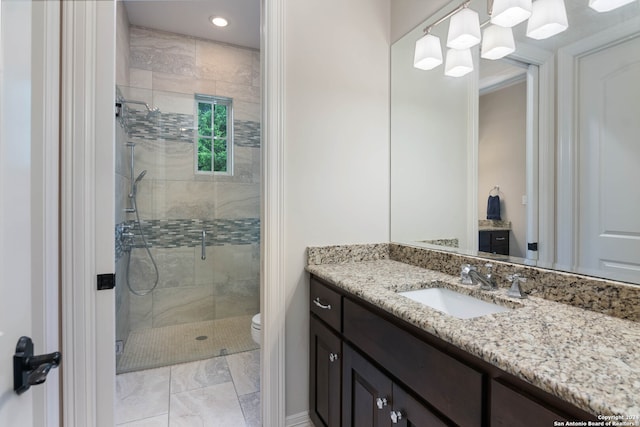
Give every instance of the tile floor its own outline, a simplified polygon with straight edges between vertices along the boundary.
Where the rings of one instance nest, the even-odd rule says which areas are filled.
[[[241,427],[260,427],[260,354],[258,349],[199,361],[122,374],[116,376],[116,409],[115,413],[116,425],[120,427]]]

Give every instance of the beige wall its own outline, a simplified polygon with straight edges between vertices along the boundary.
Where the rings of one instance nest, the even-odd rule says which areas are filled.
[[[523,82],[481,96],[479,100],[479,136],[478,159],[478,219],[486,219],[487,200],[490,190],[496,185],[500,185],[501,211],[502,220],[511,221],[513,230],[510,234],[510,256],[524,257],[526,253],[526,206],[522,204],[522,196],[526,194],[526,82]]]
[[[308,410],[308,302],[309,290],[308,276],[304,271],[306,246],[346,243],[363,243],[389,241],[389,24],[390,0],[315,0],[285,2],[285,136],[284,149],[285,163],[284,222],[285,226],[287,307],[286,318],[286,415],[298,414]]]
[[[441,8],[448,4],[450,0],[391,0],[391,43],[395,42],[407,33],[420,24]]]

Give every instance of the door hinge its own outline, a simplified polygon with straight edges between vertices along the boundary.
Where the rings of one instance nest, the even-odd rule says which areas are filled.
[[[107,290],[115,288],[116,284],[116,278],[114,273],[107,274],[97,274],[97,290]]]

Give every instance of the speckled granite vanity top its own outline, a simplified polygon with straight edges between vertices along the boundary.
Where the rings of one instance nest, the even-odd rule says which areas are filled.
[[[596,415],[640,415],[640,324],[599,313],[540,298],[515,299],[507,297],[507,289],[503,288],[493,291],[480,291],[477,286],[462,285],[457,277],[380,257],[372,261],[308,265],[307,271],[488,362]],[[445,314],[397,294],[396,292],[435,286],[446,287],[516,309],[506,312],[463,320]]]

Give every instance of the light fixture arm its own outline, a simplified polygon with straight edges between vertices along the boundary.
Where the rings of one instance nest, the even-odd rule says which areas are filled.
[[[440,24],[452,16],[459,11],[463,9],[468,7],[470,3],[470,0],[467,0],[461,4],[436,21],[423,29],[423,33],[425,34],[429,34],[434,27]]]

